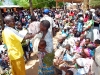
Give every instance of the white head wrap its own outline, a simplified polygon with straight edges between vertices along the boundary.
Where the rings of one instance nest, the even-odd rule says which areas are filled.
[[[95,9],[91,9],[89,10],[93,13],[95,13]]]

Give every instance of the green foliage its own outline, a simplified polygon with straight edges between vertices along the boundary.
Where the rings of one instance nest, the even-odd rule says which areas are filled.
[[[45,0],[32,0],[33,8],[40,8],[44,7],[44,2],[43,1]]]
[[[52,0],[48,2],[47,3],[47,7],[50,7],[51,8],[56,6],[56,2]]]
[[[56,5],[55,1],[53,0],[32,0],[33,2],[33,8],[41,8],[48,7],[52,7]]]
[[[63,7],[64,3],[63,5],[63,2],[59,2],[58,5],[58,6]]]
[[[95,7],[96,7],[100,6],[100,0],[90,0],[90,4],[89,2],[90,6]]]
[[[2,5],[2,2],[0,0],[0,5]]]
[[[33,8],[39,8],[50,7],[54,7],[56,5],[55,0],[32,0],[32,4]],[[15,5],[19,5],[25,8],[29,8],[29,0],[12,0]]]
[[[2,5],[2,2],[4,1],[0,1],[0,5]]]
[[[12,0],[12,2],[16,5],[23,6],[21,7],[28,8],[29,6],[29,1],[27,0]]]
[[[49,53],[44,56],[43,61],[48,67],[53,65],[54,53],[54,52],[50,53]]]

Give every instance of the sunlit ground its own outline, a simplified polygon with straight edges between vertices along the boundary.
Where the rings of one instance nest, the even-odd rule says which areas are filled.
[[[26,70],[26,75],[38,75],[38,68],[39,62],[38,64],[39,60],[37,58],[36,54],[35,56],[30,57],[33,58],[27,62],[25,66]]]

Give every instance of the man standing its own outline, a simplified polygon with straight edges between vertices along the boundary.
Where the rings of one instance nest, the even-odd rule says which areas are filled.
[[[14,29],[15,25],[14,18],[10,15],[6,16],[4,19],[4,23],[5,21],[6,26],[3,31],[2,33],[3,43],[7,46],[8,52],[8,56],[9,56],[12,69],[12,75],[26,75],[25,70],[25,64],[23,54],[24,54],[23,51],[21,43],[23,40],[24,39],[32,38],[34,36],[30,34],[25,33],[27,34],[23,35],[21,35]]]

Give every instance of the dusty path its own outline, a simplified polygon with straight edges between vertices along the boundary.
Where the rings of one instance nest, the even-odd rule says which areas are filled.
[[[28,62],[25,66],[26,70],[26,75],[38,75],[38,64],[39,66],[38,60],[36,56],[32,56],[32,59],[29,61]]]

